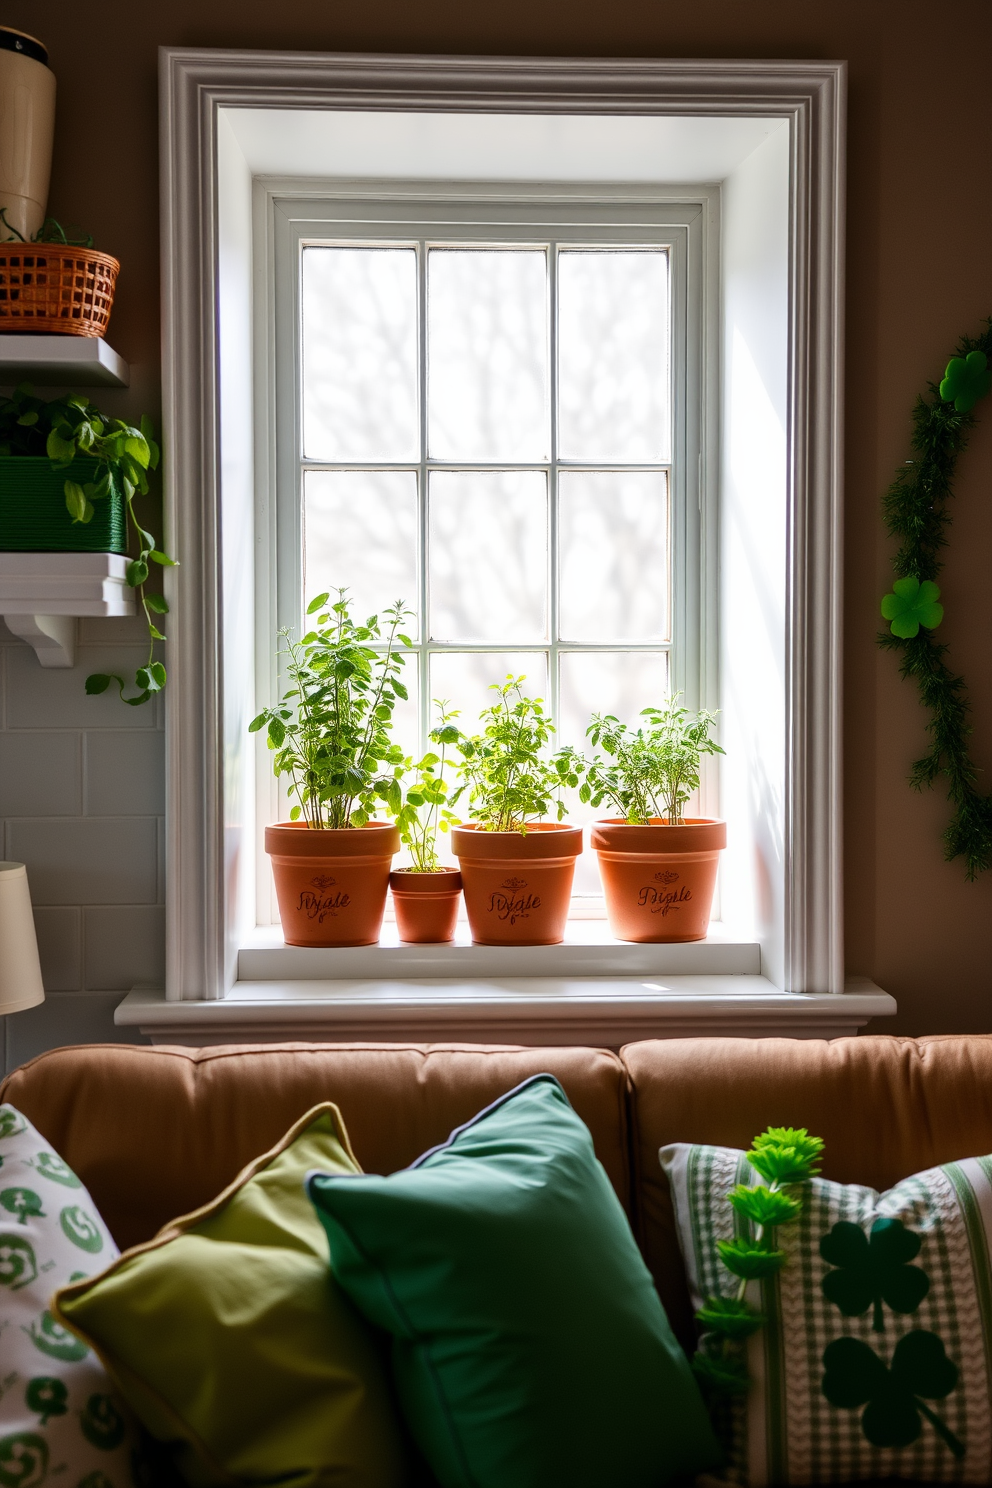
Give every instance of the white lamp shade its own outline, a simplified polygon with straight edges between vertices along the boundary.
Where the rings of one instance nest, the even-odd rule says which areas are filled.
[[[0,860],[0,1017],[43,1003],[44,996],[36,934],[25,864]]]

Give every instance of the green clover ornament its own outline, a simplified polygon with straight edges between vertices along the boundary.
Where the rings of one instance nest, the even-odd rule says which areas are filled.
[[[49,1418],[65,1415],[68,1409],[68,1393],[66,1385],[60,1379],[42,1376],[30,1380],[26,1388],[25,1399],[28,1408],[39,1415],[41,1426],[47,1425]]]
[[[109,1396],[101,1394],[90,1395],[86,1408],[80,1415],[80,1423],[83,1434],[92,1445],[103,1450],[113,1450],[123,1441],[125,1433],[125,1422],[123,1416]]]
[[[89,1351],[87,1345],[56,1321],[46,1309],[38,1319],[22,1329],[38,1349],[47,1356],[65,1362],[76,1362],[86,1357]]]
[[[861,1417],[862,1433],[872,1445],[882,1448],[904,1448],[919,1439],[924,1416],[957,1459],[965,1457],[965,1446],[921,1398],[943,1399],[958,1385],[958,1368],[946,1355],[941,1339],[931,1331],[915,1330],[903,1336],[895,1347],[890,1367],[863,1341],[847,1336],[834,1340],[823,1352],[824,1373],[820,1388],[830,1404],[843,1409],[865,1408]]]
[[[909,576],[893,581],[893,592],[884,596],[881,602],[881,612],[884,618],[890,621],[892,634],[903,639],[916,638],[921,625],[928,629],[935,629],[942,621],[944,612],[942,605],[938,603],[940,592],[939,586],[931,580],[920,582],[916,576]]]
[[[13,1291],[32,1283],[38,1277],[38,1267],[33,1247],[27,1240],[17,1236],[0,1235],[0,1286],[8,1287]]]
[[[956,411],[963,413],[970,411],[978,400],[986,396],[992,388],[992,371],[987,370],[987,357],[981,350],[974,350],[965,357],[953,357],[948,363],[939,390],[942,401],[953,403]]]
[[[42,1151],[37,1155],[34,1166],[39,1175],[70,1188],[78,1188],[82,1186],[81,1181],[61,1158],[51,1152]]]
[[[79,1206],[67,1206],[61,1210],[59,1218],[62,1231],[70,1241],[81,1249],[92,1254],[98,1253],[103,1247],[103,1238],[95,1222],[89,1214]]]
[[[44,1439],[35,1433],[25,1432],[0,1438],[0,1485],[4,1488],[33,1488],[42,1483],[47,1475],[49,1459],[48,1447]]]
[[[893,1217],[875,1220],[869,1238],[860,1226],[846,1221],[837,1222],[821,1240],[819,1247],[821,1258],[836,1269],[824,1275],[821,1285],[824,1295],[846,1316],[861,1316],[873,1308],[873,1332],[884,1332],[883,1302],[894,1312],[904,1315],[915,1312],[930,1290],[930,1279],[922,1268],[909,1264],[920,1253],[921,1238]]]
[[[18,1186],[0,1191],[0,1204],[8,1212],[17,1216],[20,1224],[25,1225],[30,1217],[45,1217],[39,1195],[30,1189]]]
[[[13,1106],[5,1105],[0,1107],[0,1140],[22,1133],[26,1128],[26,1122]]]

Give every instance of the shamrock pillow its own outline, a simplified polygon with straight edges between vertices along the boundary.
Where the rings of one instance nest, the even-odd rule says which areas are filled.
[[[785,1256],[777,1273],[746,1282],[745,1299],[762,1314],[763,1324],[739,1342],[703,1332],[696,1363],[727,1458],[724,1481],[754,1485],[837,1484],[890,1478],[921,1482],[992,1483],[992,1156],[938,1166],[907,1178],[885,1193],[815,1177],[787,1190],[802,1206],[798,1219],[765,1234],[765,1243]],[[742,1151],[675,1143],[659,1152],[670,1186],[694,1307],[714,1317],[714,1300],[738,1297],[741,1281],[721,1262],[720,1245],[754,1238],[749,1221],[727,1200],[737,1185],[761,1182]]]
[[[67,1488],[130,1488],[136,1432],[97,1357],[78,1339],[55,1321],[48,1305],[54,1289],[90,1275],[114,1259],[119,1252],[81,1182],[22,1115],[8,1104],[0,1107],[0,1484],[5,1488],[33,1488],[59,1475]]]

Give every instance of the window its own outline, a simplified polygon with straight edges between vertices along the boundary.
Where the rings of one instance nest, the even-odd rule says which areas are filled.
[[[344,586],[362,618],[402,598],[413,615],[407,628],[415,647],[403,674],[411,700],[396,713],[396,737],[408,752],[424,750],[439,699],[458,711],[460,726],[472,733],[493,683],[524,675],[526,692],[547,700],[561,741],[581,745],[593,710],[632,717],[677,687],[698,699],[698,500],[688,520],[685,471],[699,469],[698,439],[686,411],[697,403],[698,344],[702,306],[687,306],[687,261],[699,253],[697,203],[676,210],[647,199],[595,201],[595,187],[570,200],[529,195],[431,200],[427,189],[392,200],[275,200],[281,355],[273,369],[279,416],[279,623],[298,630],[309,599]],[[581,911],[600,896],[595,864],[589,856],[579,864],[575,890]],[[572,820],[593,814],[570,801]]]

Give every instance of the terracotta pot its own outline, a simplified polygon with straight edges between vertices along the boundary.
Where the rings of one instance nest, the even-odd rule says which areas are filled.
[[[319,830],[302,823],[272,825],[265,828],[265,849],[271,858],[284,937],[289,945],[320,947],[368,945],[378,942],[384,910],[392,857],[400,847],[399,832],[392,823],[372,822],[360,827]]]
[[[475,943],[492,945],[542,945],[562,942],[570,899],[575,860],[582,849],[582,828],[562,824],[540,823],[528,827],[525,832],[491,832],[469,823],[451,828],[452,847],[459,860],[470,927]]]
[[[457,869],[447,867],[435,872],[423,872],[408,868],[392,871],[389,881],[392,892],[400,941],[410,943],[449,943],[454,937],[462,884],[461,874]]]
[[[597,852],[611,931],[617,939],[632,942],[680,942],[704,939],[707,933],[720,851],[726,844],[726,822],[709,819],[688,819],[676,826],[657,818],[645,825],[631,825],[619,818],[593,822],[590,843]]]

